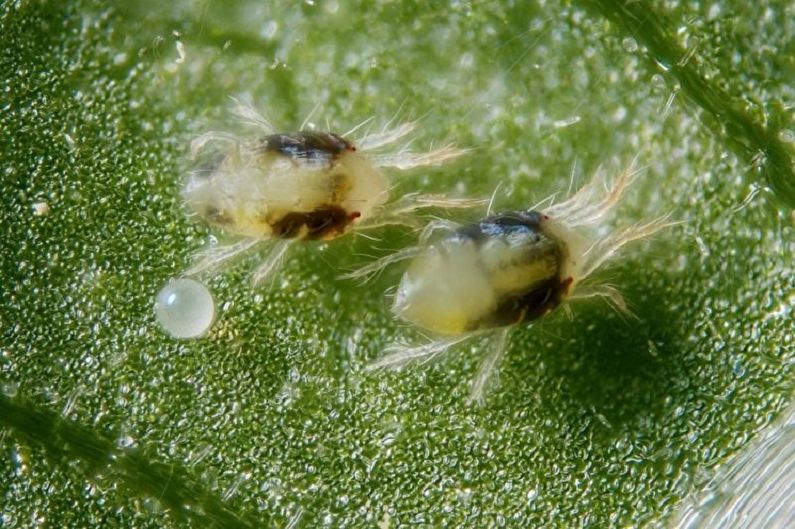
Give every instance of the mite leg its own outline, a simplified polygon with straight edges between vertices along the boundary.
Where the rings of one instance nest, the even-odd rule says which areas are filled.
[[[387,267],[395,263],[415,257],[421,253],[422,248],[418,246],[413,246],[401,250],[376,260],[358,269],[340,276],[341,279],[345,279],[362,280],[362,282],[367,282],[380,273]]]
[[[222,142],[234,144],[239,143],[240,139],[236,136],[229,133],[218,131],[209,131],[202,134],[192,140],[190,146],[191,156],[194,158],[210,143]]]
[[[421,229],[420,242],[427,242],[432,234],[440,230],[444,230],[452,232],[459,226],[457,223],[441,219],[435,219],[423,225],[420,219],[403,218],[390,215],[385,217],[379,214],[380,218],[376,218],[373,222],[366,222],[361,224],[357,227],[357,231],[369,230],[389,225],[398,225],[407,226],[417,230]]]
[[[420,234],[419,238],[420,242],[425,243],[429,242],[432,237],[436,232],[443,231],[450,233],[452,233],[461,226],[457,223],[442,219],[436,219],[429,222],[424,228]]]
[[[268,277],[277,269],[290,245],[294,242],[294,239],[280,239],[275,244],[266,258],[251,274],[251,280],[252,286],[257,286]]]
[[[490,201],[484,199],[452,198],[437,194],[428,194],[410,193],[398,200],[386,206],[382,215],[385,217],[399,217],[415,211],[427,208],[454,209],[465,209],[484,206]]]
[[[590,248],[585,253],[586,263],[578,280],[580,281],[586,278],[627,243],[650,236],[661,229],[682,223],[679,221],[668,221],[669,214],[647,223],[635,225],[615,233],[598,241]]]
[[[598,297],[602,298],[606,301],[608,305],[621,315],[632,318],[637,318],[628,306],[622,295],[614,286],[607,284],[597,284],[587,285],[577,285],[575,292],[566,298],[567,301],[573,301]]]
[[[230,111],[244,122],[244,123],[258,127],[265,134],[273,134],[276,132],[271,123],[250,104],[230,96],[230,98],[234,104],[234,105]]]
[[[600,185],[600,178],[595,177],[588,183],[582,187],[569,199],[559,204],[551,206],[545,212],[553,218],[557,218],[571,226],[591,224],[605,216],[620,200],[627,188],[645,168],[636,168],[634,159],[629,167],[623,171],[619,175],[607,189],[605,194],[599,199],[594,199]]]
[[[300,131],[304,131],[309,123],[312,117],[321,105],[321,101],[318,101],[302,122],[298,130]],[[342,136],[347,137],[346,134]]]
[[[422,252],[422,246],[411,246],[376,260],[371,263],[349,273],[344,274],[339,277],[342,279],[347,279],[362,280],[362,282],[367,282],[380,273],[387,267],[395,263],[405,260],[414,258]],[[442,230],[453,232],[458,226],[458,224],[441,219],[437,219],[428,223],[422,231],[419,237],[420,243],[426,243],[435,232]],[[363,229],[372,228],[374,225],[367,225],[362,227]],[[377,227],[389,223],[385,222],[376,224]]]
[[[374,116],[370,116],[372,117],[367,118],[355,126],[351,129],[340,135],[344,138],[349,138],[357,131],[362,127],[368,124],[374,120]],[[360,143],[358,140],[354,140],[354,144],[358,146],[356,147],[361,150]],[[328,127],[329,129],[332,127]]]
[[[395,369],[407,363],[415,361],[427,362],[457,344],[472,338],[477,333],[468,333],[457,337],[441,339],[433,341],[417,346],[410,346],[403,344],[393,344],[387,347],[385,356],[369,364],[366,368],[367,372],[383,368]]]
[[[422,166],[440,165],[448,161],[459,157],[469,152],[468,150],[456,148],[450,144],[441,148],[427,152],[419,153],[411,152],[406,150],[394,154],[372,155],[371,157],[376,165],[380,167],[390,167],[402,170],[407,170]]]
[[[414,230],[420,230],[423,225],[422,220],[418,218],[386,216],[382,213],[357,225],[356,231],[360,232],[368,230],[379,229],[386,226],[404,226]]]
[[[380,133],[369,134],[355,141],[357,148],[362,151],[370,151],[390,144],[404,137],[413,131],[417,127],[417,122],[407,122],[391,129],[384,128]]]
[[[195,276],[203,274],[213,273],[223,265],[227,263],[232,259],[241,255],[264,241],[262,239],[254,238],[246,238],[229,245],[225,245],[202,250],[196,254],[194,264],[183,274],[187,276]]]
[[[411,217],[411,213],[425,208],[462,209],[484,206],[489,201],[481,199],[447,198],[441,195],[425,195],[413,193],[403,197],[399,200],[383,207],[381,211],[373,218],[358,225],[356,230],[366,230],[391,225],[397,225],[406,226],[415,230],[421,229],[424,225],[423,220]]]
[[[483,361],[475,378],[472,382],[470,388],[470,394],[468,398],[469,403],[475,402],[482,403],[485,388],[491,379],[504,354],[507,349],[508,343],[508,337],[512,329],[507,327],[498,331],[492,339],[491,350],[488,355]]]
[[[634,169],[634,162],[617,177],[613,183],[607,188],[607,192],[597,201],[589,204],[577,211],[573,212],[567,221],[573,225],[579,225],[590,224],[602,218],[610,212],[620,200],[628,186],[633,182],[643,169]]]

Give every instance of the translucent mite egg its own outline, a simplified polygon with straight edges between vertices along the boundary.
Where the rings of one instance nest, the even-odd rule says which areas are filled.
[[[383,168],[405,169],[442,163],[460,156],[464,151],[449,146],[423,153],[414,153],[405,149],[389,154],[379,153],[379,149],[403,138],[415,128],[415,123],[408,123],[354,140],[348,139],[349,134],[301,129],[293,133],[279,133],[261,116],[248,106],[238,104],[234,110],[246,123],[256,126],[257,134],[244,138],[226,133],[210,132],[193,141],[194,156],[200,161],[197,168],[189,173],[183,192],[186,203],[202,220],[239,239],[235,243],[214,248],[200,254],[198,263],[186,273],[194,275],[215,269],[227,261],[261,243],[272,245],[270,254],[252,275],[253,283],[259,283],[273,271],[290,244],[296,241],[330,240],[350,232],[390,224],[407,224],[406,215],[415,210],[430,207],[469,207],[482,201],[454,199],[432,195],[408,194],[395,201],[389,202],[390,182]]]
[[[155,313],[157,321],[168,334],[176,338],[193,338],[202,336],[207,333],[215,318],[215,303],[211,293],[204,285],[194,280],[186,278],[171,280],[157,294],[155,302]]]
[[[471,388],[471,399],[480,400],[487,382],[506,349],[508,332],[516,325],[543,317],[568,302],[584,298],[601,297],[618,310],[628,312],[622,297],[615,288],[591,279],[592,274],[628,242],[647,237],[670,224],[665,217],[610,233],[599,229],[605,216],[619,201],[624,191],[637,172],[630,168],[622,173],[610,187],[600,194],[600,182],[592,181],[566,201],[540,211],[536,208],[490,215],[476,223],[462,226],[451,222],[438,222],[427,227],[418,246],[404,250],[365,267],[355,275],[365,276],[396,260],[409,259],[410,263],[402,277],[395,296],[392,311],[398,318],[436,336],[424,345],[390,345],[387,355],[372,364],[370,368],[395,367],[413,360],[427,360],[470,338],[485,332],[494,333],[495,340]]]

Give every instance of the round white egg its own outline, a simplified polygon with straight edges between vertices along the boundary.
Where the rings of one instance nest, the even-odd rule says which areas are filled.
[[[215,304],[212,294],[204,285],[192,279],[180,278],[168,282],[157,295],[155,302],[155,314],[158,322],[165,331],[175,338],[192,338],[199,337],[207,333],[215,318]]]

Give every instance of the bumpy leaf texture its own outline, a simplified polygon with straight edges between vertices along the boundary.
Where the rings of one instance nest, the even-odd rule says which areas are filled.
[[[0,7],[0,389],[0,488],[3,526],[119,527],[402,526],[656,526],[793,400],[793,152],[795,93],[795,15],[791,2],[722,0],[711,2],[455,2],[433,7],[423,2],[124,2],[111,9],[99,2],[4,2]],[[256,256],[209,281],[219,305],[218,321],[206,339],[176,342],[156,327],[151,303],[160,286],[188,266],[191,255],[216,233],[187,215],[178,195],[192,137],[207,130],[238,127],[228,114],[229,96],[249,99],[283,130],[295,129],[317,105],[310,121],[342,132],[371,117],[373,126],[419,117],[413,149],[453,141],[472,150],[466,161],[395,177],[397,193],[418,190],[488,197],[499,184],[495,208],[519,208],[568,189],[572,170],[580,183],[602,166],[617,171],[637,156],[646,169],[615,217],[618,226],[669,213],[686,222],[619,256],[602,276],[622,289],[639,319],[627,322],[596,301],[515,331],[497,384],[482,407],[466,405],[467,386],[488,344],[477,342],[435,363],[383,374],[363,370],[391,341],[418,337],[392,319],[384,293],[399,278],[399,266],[363,287],[336,279],[339,274],[413,241],[407,230],[385,229],[375,241],[359,237],[294,250],[271,287],[252,291],[245,276]]]

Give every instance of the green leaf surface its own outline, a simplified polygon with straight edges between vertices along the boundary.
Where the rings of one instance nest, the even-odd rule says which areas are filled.
[[[110,8],[99,2],[10,1],[0,4],[0,390],[0,522],[3,526],[256,527],[380,526],[649,527],[664,523],[686,494],[698,490],[726,458],[740,450],[793,399],[794,216],[795,12],[790,2],[721,0],[709,3],[583,2],[238,2],[124,2]],[[399,266],[364,286],[341,281],[336,276],[414,240],[404,229],[300,247],[292,251],[271,288],[252,290],[246,277],[256,255],[209,281],[220,311],[210,336],[194,341],[171,340],[154,323],[152,299],[163,283],[185,270],[194,254],[215,232],[187,215],[179,194],[191,138],[209,129],[239,129],[228,113],[229,96],[250,99],[282,130],[296,129],[317,105],[312,121],[342,132],[371,117],[377,127],[391,120],[422,119],[412,144],[418,148],[451,141],[473,150],[464,161],[395,177],[395,196],[413,190],[488,197],[498,185],[496,208],[524,208],[554,193],[566,193],[572,170],[580,183],[598,170],[619,171],[637,156],[647,168],[611,223],[619,227],[668,213],[687,221],[620,255],[602,274],[623,291],[639,319],[627,322],[598,302],[586,302],[515,331],[497,383],[483,407],[466,405],[467,386],[488,344],[476,341],[433,364],[371,374],[362,369],[394,341],[419,336],[392,318],[384,292],[399,279]]]

